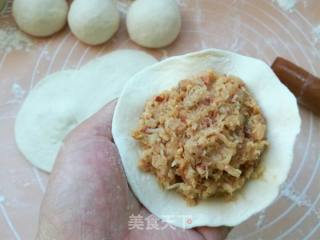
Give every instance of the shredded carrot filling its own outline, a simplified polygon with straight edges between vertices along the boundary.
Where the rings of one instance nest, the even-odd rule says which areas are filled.
[[[221,75],[212,71],[206,73],[187,80],[182,80],[177,87],[162,93],[154,97],[146,103],[144,111],[140,117],[138,128],[133,132],[133,138],[137,140],[143,151],[138,166],[144,171],[155,175],[159,183],[167,190],[174,190],[181,194],[190,205],[197,204],[201,200],[216,196],[232,197],[235,192],[243,187],[248,180],[259,175],[261,171],[261,158],[268,145],[266,138],[266,122],[257,103],[244,84],[238,77]]]

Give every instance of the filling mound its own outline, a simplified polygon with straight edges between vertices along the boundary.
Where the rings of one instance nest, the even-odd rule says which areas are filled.
[[[221,75],[212,71],[186,80],[182,80],[177,87],[162,93],[154,97],[146,103],[144,111],[140,117],[138,128],[134,131],[133,136],[138,142],[142,150],[142,155],[138,165],[143,171],[155,175],[159,183],[167,190],[174,190],[181,194],[190,205],[197,204],[199,200],[204,200],[210,197],[232,197],[236,191],[242,188],[249,179],[259,177],[262,171],[261,164],[262,155],[268,145],[266,138],[266,122],[257,103],[244,84],[238,77]]]

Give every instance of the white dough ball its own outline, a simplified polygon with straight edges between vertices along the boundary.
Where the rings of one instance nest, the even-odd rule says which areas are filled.
[[[17,24],[21,30],[31,35],[41,37],[49,36],[57,32],[63,28],[66,23],[67,16],[68,10],[68,3],[64,0],[14,0],[13,5],[13,15]]]
[[[179,8],[175,0],[136,0],[131,6],[128,13],[127,20],[127,26],[129,35],[131,39],[138,44],[145,47],[153,48],[157,48],[164,47],[172,43],[177,37],[180,31],[181,27],[181,16]]]
[[[109,40],[115,33],[118,29],[120,24],[120,15],[115,4],[112,0],[75,0],[70,7],[70,11],[68,16],[68,20],[70,28],[74,35],[81,41],[90,45],[96,45],[101,44]]]

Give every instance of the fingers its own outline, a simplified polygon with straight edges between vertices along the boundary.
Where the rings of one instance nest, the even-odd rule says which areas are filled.
[[[68,239],[123,239],[128,231],[127,225],[130,214],[140,211],[140,206],[129,190],[125,176],[121,168],[118,152],[114,144],[105,138],[93,136],[76,143],[71,141],[64,147],[60,153],[50,178],[47,190],[42,204],[39,229],[39,239],[57,239],[61,240]]]
[[[99,127],[103,128],[104,127],[106,129],[100,129],[105,131],[102,133],[105,134],[111,141],[112,136],[111,131],[112,121],[114,110],[116,106],[117,102],[115,99],[107,104],[98,112],[86,121],[84,124],[88,126],[88,128],[95,128]]]
[[[88,119],[82,123],[73,131],[68,136],[65,141],[66,142],[70,141],[70,137],[72,140],[74,142],[80,141],[84,139],[89,138],[96,136],[106,138],[111,141],[112,141],[112,123],[113,115],[116,104],[116,100],[114,100],[104,106],[101,110]]]
[[[227,236],[231,230],[231,228],[229,227],[219,227],[215,228],[205,227],[200,227],[196,229],[198,232],[202,234],[205,239],[206,240],[225,240]]]
[[[77,127],[74,131],[70,133],[60,151],[50,178],[46,194],[42,203],[40,219],[38,239],[123,239],[128,230],[127,225],[130,214],[140,211],[140,206],[129,190],[126,178],[122,170],[119,155],[115,145],[110,141],[112,138],[111,129],[113,113],[116,104],[116,100],[105,106],[97,113]]]

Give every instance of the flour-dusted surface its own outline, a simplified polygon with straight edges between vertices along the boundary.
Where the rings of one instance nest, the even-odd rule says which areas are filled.
[[[272,0],[275,2],[284,10],[286,11],[290,11],[294,8],[298,1],[299,0]]]
[[[12,25],[6,22],[1,22],[0,25],[0,51],[3,52],[9,53],[13,50],[19,50],[30,51],[34,44],[33,40],[28,36],[20,31],[19,30],[16,26],[12,26]]]
[[[50,39],[33,39],[30,51],[20,50],[0,51],[0,180],[0,239],[10,240],[17,239],[33,239],[36,231],[40,203],[47,183],[48,175],[31,166],[17,150],[13,133],[15,117],[24,99],[34,85],[46,75],[62,69],[78,68],[90,60],[112,50],[122,48],[141,49],[129,41],[122,21],[122,27],[113,39],[105,45],[94,48],[90,48],[78,42],[67,29]],[[244,1],[226,0],[178,0],[183,14],[182,33],[173,45],[164,49],[147,51],[159,59],[209,47],[226,49],[262,59],[271,64],[276,56],[280,55],[293,61],[320,76],[319,66],[320,62],[319,44],[314,39],[316,27],[320,25],[320,0],[299,0],[290,11],[283,10],[276,2],[268,0],[248,0]],[[302,121],[302,130],[296,146],[294,163],[286,183],[282,188],[282,194],[272,206],[233,230],[229,239],[265,239],[294,239],[317,239],[320,234],[320,184],[320,120],[301,108]],[[11,22],[9,6],[0,16],[0,24],[4,20]],[[119,5],[125,14],[129,0],[121,0]]]
[[[314,28],[313,33],[314,37],[313,35],[313,39],[315,43],[316,44],[320,43],[320,24]]]

